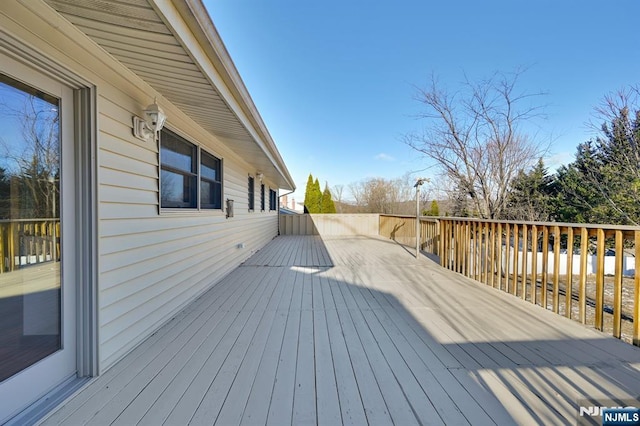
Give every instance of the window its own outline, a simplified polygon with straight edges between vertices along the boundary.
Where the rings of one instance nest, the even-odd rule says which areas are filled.
[[[265,185],[263,184],[261,184],[261,195],[260,193],[261,199],[261,211],[265,211]]]
[[[162,208],[215,209],[221,209],[222,193],[221,160],[202,150],[197,146],[185,140],[171,131],[162,129],[160,140],[161,184],[160,191]]]
[[[200,187],[201,193],[200,197],[201,201],[201,208],[206,209],[221,209],[222,191],[221,174],[220,172],[221,168],[220,164],[221,160],[201,150],[201,163],[200,167],[201,179]]]
[[[269,190],[270,200],[269,205],[270,210],[277,210],[277,191],[276,191],[272,189]]]
[[[252,176],[248,176],[248,210],[252,212],[255,208],[254,203],[255,199],[254,188],[254,179]]]

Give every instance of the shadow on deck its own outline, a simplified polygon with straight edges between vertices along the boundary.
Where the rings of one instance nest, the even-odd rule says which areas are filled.
[[[582,399],[598,401],[607,398],[621,404],[640,403],[640,349],[444,269],[425,258],[417,260],[401,246],[389,240],[362,237],[324,238],[317,236],[278,237],[216,285],[107,372],[91,382],[44,420],[43,424],[223,424],[331,424],[576,424]]]

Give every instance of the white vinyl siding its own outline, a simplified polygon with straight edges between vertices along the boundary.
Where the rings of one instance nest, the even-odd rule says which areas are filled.
[[[239,155],[206,131],[175,105],[170,103],[150,86],[44,3],[35,2],[9,2],[0,14],[1,23],[10,25],[12,33],[95,86],[97,97],[97,151],[98,209],[97,213],[98,243],[98,351],[100,374],[106,370],[197,297],[277,235],[278,223],[277,214],[252,215],[248,214],[247,175],[257,170]],[[172,212],[160,215],[158,178],[160,169],[157,143],[136,139],[132,133],[132,116],[137,115],[157,96],[159,104],[167,114],[169,127],[223,161],[223,201],[228,198],[235,201],[235,217],[227,219],[223,210]],[[226,113],[232,120],[234,114]],[[161,42],[164,36],[157,34]]]
[[[158,158],[156,145],[150,144],[143,147],[134,142],[128,123],[115,123],[101,113],[116,106],[104,96],[100,100],[101,122],[110,121],[110,133],[120,133],[119,136],[100,134],[100,171],[107,179],[101,180],[99,193],[100,205],[100,356],[102,369],[111,365],[134,347],[187,304],[277,235],[277,216],[273,214],[256,216],[248,214],[248,209],[238,208],[234,218],[228,219],[219,211],[158,214]],[[224,158],[224,197],[237,200],[247,200],[247,166],[231,155]],[[193,142],[204,143],[194,137]]]

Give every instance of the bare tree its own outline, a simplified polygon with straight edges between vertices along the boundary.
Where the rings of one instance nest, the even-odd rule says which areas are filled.
[[[337,208],[337,213],[342,213],[342,207],[343,197],[344,185],[335,185],[332,189],[332,196]]]
[[[528,94],[518,92],[515,88],[522,71],[517,71],[509,75],[497,73],[488,79],[477,83],[466,80],[461,91],[453,93],[446,92],[433,75],[429,88],[419,91],[416,98],[426,109],[419,117],[427,121],[423,133],[406,135],[404,143],[435,161],[440,170],[456,187],[456,193],[465,193],[473,211],[483,218],[499,218],[503,216],[510,183],[520,170],[527,168],[545,152],[546,147],[522,131],[521,127],[523,123],[542,116],[541,106],[534,105],[532,101],[543,93]]]
[[[19,123],[22,138],[6,140],[0,135],[0,148],[3,158],[0,164],[6,173],[6,177],[11,183],[9,194],[4,196],[11,206],[11,216],[18,218],[59,216],[59,203],[54,200],[59,195],[60,160],[59,121],[57,101],[46,96],[41,98],[32,94],[24,94],[19,100],[10,102],[0,99],[0,112],[14,123]]]
[[[349,188],[357,206],[359,211],[369,213],[402,214],[410,214],[415,211],[415,204],[413,204],[413,210],[410,212],[404,204],[410,202],[413,198],[412,187],[407,176],[404,177],[395,179],[373,178],[366,179],[359,182],[350,184]]]

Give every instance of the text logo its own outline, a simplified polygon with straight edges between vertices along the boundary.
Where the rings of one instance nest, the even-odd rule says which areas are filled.
[[[607,408],[603,410],[602,417],[602,422],[603,426],[640,426],[640,409],[635,407],[626,407],[624,408]]]

